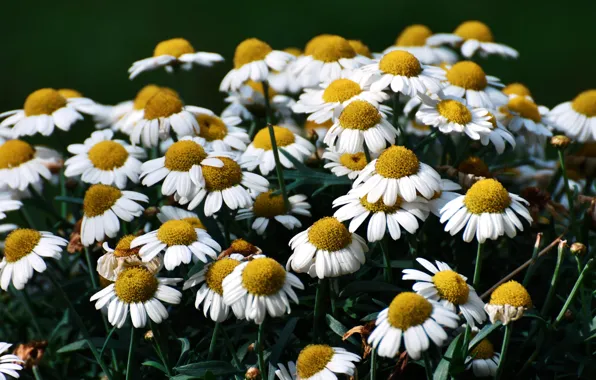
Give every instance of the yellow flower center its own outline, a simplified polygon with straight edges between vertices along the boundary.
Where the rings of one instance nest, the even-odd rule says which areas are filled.
[[[371,203],[367,201],[366,196],[360,198],[360,202],[364,208],[368,210],[373,213],[377,213],[382,212],[386,214],[392,214],[396,212],[400,207],[404,199],[398,196],[396,201],[394,205],[390,206],[385,205],[382,198],[375,202],[376,203]]]
[[[168,55],[173,56],[177,58],[185,54],[194,53],[195,49],[193,47],[186,39],[180,38],[174,38],[158,43],[154,50],[153,56],[156,57],[164,55]]]
[[[511,204],[511,199],[506,189],[497,180],[491,179],[484,179],[475,183],[466,193],[464,199],[464,203],[468,210],[470,212],[474,214],[491,213],[503,213],[507,207]]]
[[[313,48],[312,55],[314,59],[328,63],[329,62],[336,62],[343,58],[352,58],[356,56],[356,53],[347,40],[339,36],[327,36],[319,41]]]
[[[257,196],[254,202],[253,209],[255,216],[259,217],[272,218],[279,215],[285,215],[287,211],[285,205],[283,197],[281,194],[276,195],[272,195],[272,191],[268,191],[260,194]]]
[[[31,160],[35,157],[35,149],[29,144],[21,140],[9,140],[0,146],[0,169],[7,169],[17,167]]]
[[[31,93],[26,99],[24,105],[24,111],[26,116],[44,115],[42,114],[50,115],[57,110],[66,106],[67,102],[65,98],[57,91],[51,88],[44,88]]]
[[[68,89],[64,88],[66,89],[58,89],[58,93],[63,97],[66,99],[75,98],[81,98],[84,96],[80,92],[73,89]]]
[[[339,116],[339,122],[343,128],[365,131],[376,126],[380,121],[382,116],[375,106],[366,101],[360,100],[355,100],[346,106]]]
[[[205,274],[205,280],[208,287],[219,295],[223,295],[223,288],[222,283],[225,278],[241,263],[237,260],[225,257],[225,258],[220,259],[213,262],[208,269]]]
[[[453,65],[447,72],[446,77],[449,82],[453,85],[467,89],[479,91],[485,89],[488,83],[485,73],[479,65],[471,61],[462,61]]]
[[[402,292],[395,297],[389,306],[388,315],[388,322],[394,327],[404,331],[411,327],[421,325],[431,316],[433,308],[432,304],[423,297],[413,292]]]
[[[193,165],[199,165],[207,156],[207,154],[202,146],[191,140],[181,140],[171,145],[166,152],[164,166],[170,170],[175,171],[186,172],[190,170]]]
[[[422,72],[422,68],[417,58],[412,54],[408,52],[400,50],[395,50],[384,55],[379,62],[379,69],[385,73],[386,73],[398,76],[413,77],[417,76]]]
[[[148,101],[150,99],[158,92],[165,89],[155,85],[147,85],[140,90],[137,94],[134,100],[133,108],[136,110],[143,110]]]
[[[363,169],[367,164],[366,156],[363,152],[359,152],[354,154],[345,153],[340,156],[339,161],[342,165],[349,169],[353,171],[359,171]]]
[[[122,167],[125,163],[129,155],[125,148],[120,143],[108,140],[107,141],[103,141],[96,144],[89,150],[88,155],[89,159],[95,167],[101,170],[110,170]]]
[[[141,247],[132,248],[130,247],[131,243],[136,237],[135,235],[125,235],[120,239],[115,248],[113,254],[117,257],[127,257],[137,255]]]
[[[351,244],[352,240],[351,234],[345,226],[334,217],[324,217],[313,224],[308,231],[308,241],[318,249],[330,252],[334,252],[345,248]]]
[[[584,115],[588,117],[592,117],[596,116],[596,90],[588,90],[581,93],[574,99],[572,103],[572,107],[575,111]]]
[[[332,37],[333,37],[333,35],[327,34],[322,34],[312,38],[306,45],[304,51],[304,55],[312,55],[315,49],[316,48],[320,45],[324,44],[324,42],[327,38]]]
[[[258,39],[254,38],[249,38],[240,43],[237,47],[235,51],[234,58],[234,67],[237,69],[241,67],[246,64],[256,61],[264,60],[267,55],[273,50],[270,45]]]
[[[452,99],[441,100],[437,105],[437,110],[441,116],[445,117],[448,121],[462,125],[468,124],[472,119],[472,114],[468,108],[462,103],[456,100]]]
[[[269,296],[275,294],[281,290],[285,283],[286,273],[283,267],[276,260],[266,257],[254,259],[247,264],[242,273],[242,283],[244,288],[252,295]]]
[[[16,229],[9,234],[5,240],[4,255],[6,261],[10,263],[15,262],[26,256],[32,252],[39,242],[41,238],[41,234],[37,231],[32,229]]]
[[[462,161],[458,166],[458,171],[468,174],[472,174],[476,176],[485,177],[491,177],[491,174],[489,168],[483,160],[476,156],[471,156]]]
[[[325,102],[344,102],[361,93],[362,89],[359,84],[349,79],[336,79],[330,83],[328,87],[324,91],[322,97]]]
[[[531,92],[530,91],[526,86],[521,83],[512,83],[508,85],[502,89],[502,92],[507,95],[529,96],[531,96]]]
[[[110,209],[122,195],[121,191],[116,187],[100,184],[93,185],[86,191],[83,204],[84,215],[87,217],[94,217],[99,215],[103,215],[106,211]]]
[[[298,56],[302,55],[302,50],[296,47],[290,47],[283,49],[283,51],[292,55],[295,57],[300,57]]]
[[[230,248],[233,253],[239,253],[244,255],[245,256],[251,255],[252,254],[256,254],[259,250],[257,247],[247,241],[243,239],[237,239],[231,242]]]
[[[461,275],[451,270],[444,270],[436,273],[432,278],[432,280],[437,290],[440,297],[447,300],[455,305],[461,305],[467,302],[469,294],[469,287]]]
[[[203,137],[208,141],[221,140],[225,138],[228,132],[228,130],[224,123],[219,117],[205,114],[198,114],[196,118],[200,128],[199,136]]]
[[[427,26],[419,24],[415,24],[407,27],[403,30],[397,38],[395,42],[395,46],[403,46],[407,47],[418,46],[425,46],[427,38],[432,35],[432,31]]]
[[[501,285],[496,289],[495,289],[491,295],[489,303],[495,305],[510,305],[514,307],[521,307],[530,308],[532,305],[532,301],[530,296],[524,286],[515,281],[512,280]]]
[[[295,142],[295,137],[293,133],[288,129],[283,127],[277,126],[273,126],[275,139],[278,148],[282,147],[287,146]],[[267,126],[260,130],[255,136],[253,142],[253,146],[260,149],[267,150],[272,150],[272,145],[269,131]]]
[[[491,359],[494,355],[494,349],[493,345],[489,340],[485,338],[485,339],[481,340],[479,344],[470,352],[469,356],[475,359]]]
[[[242,168],[233,160],[226,157],[216,157],[224,162],[224,166],[220,168],[209,166],[202,166],[202,172],[205,182],[207,191],[219,191],[238,185],[242,179]]]
[[[494,42],[493,36],[491,31],[487,25],[479,21],[468,21],[459,25],[453,33],[463,38],[464,40],[473,39],[477,40],[481,42]]]
[[[423,124],[419,123],[415,120],[411,120],[411,125],[414,129],[422,131],[429,131],[431,130],[430,126]]]
[[[144,115],[145,119],[150,120],[156,119],[162,117],[168,117],[183,110],[183,104],[180,98],[174,92],[168,91],[158,91],[154,96],[149,99],[146,104],[144,110]]]
[[[356,54],[364,56],[370,58],[372,58],[372,54],[368,46],[363,43],[362,41],[358,40],[348,40],[348,41],[350,45],[356,53]]]
[[[194,227],[186,221],[180,220],[168,220],[159,227],[157,234],[158,239],[169,247],[179,245],[188,246],[197,241],[197,234]]]
[[[400,178],[412,175],[418,172],[420,164],[416,154],[412,151],[402,146],[396,146],[394,145],[383,151],[377,160],[375,167],[377,173],[386,178]]]
[[[115,292],[118,298],[128,304],[137,303],[143,303],[151,299],[157,291],[158,286],[158,282],[154,275],[148,270],[141,266],[133,266],[122,271],[118,276],[114,284],[115,286]]]
[[[262,82],[256,82],[252,80],[245,81],[245,85],[247,85],[257,92],[264,96],[264,90]],[[271,99],[278,94],[278,93],[269,86],[268,89],[268,95],[269,99]]]
[[[536,104],[527,98],[518,96],[510,99],[507,106],[510,110],[518,114],[523,118],[529,119],[535,122],[541,122],[541,116],[538,108]]]
[[[188,217],[186,218],[182,218],[181,220],[186,222],[190,224],[193,228],[197,228],[205,230],[207,229],[205,227],[199,218],[195,217]]]
[[[298,377],[302,379],[310,378],[325,369],[327,365],[332,359],[334,355],[334,351],[333,348],[327,345],[309,345],[302,349],[296,361],[296,369]]]

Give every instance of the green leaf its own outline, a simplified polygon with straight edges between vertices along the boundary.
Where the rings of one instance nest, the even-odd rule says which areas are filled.
[[[206,362],[195,363],[177,367],[174,368],[179,374],[184,375],[196,377],[202,377],[210,373],[216,376],[222,376],[238,374],[243,372],[234,368],[229,362],[221,361],[204,361]]]
[[[177,362],[176,366],[178,366],[185,361],[187,356],[188,356],[188,352],[190,349],[190,344],[188,339],[186,338],[176,338],[180,341],[181,345],[181,353]]]
[[[374,312],[362,318],[361,319],[362,322],[368,322],[374,320],[376,320],[378,315],[381,312]]]
[[[54,198],[56,201],[70,203],[76,204],[83,205],[83,200],[84,199],[80,198],[65,196],[57,196]]]
[[[327,324],[331,330],[341,337],[345,334],[348,330],[343,324],[331,316],[332,315],[327,314],[326,316],[326,320]],[[347,341],[354,345],[358,347],[360,347],[361,343],[352,336],[347,339]]]
[[[375,281],[356,281],[348,284],[340,293],[340,297],[347,297],[347,296],[363,292],[365,293],[374,292],[390,292],[395,293],[402,292],[403,289],[394,285],[383,282]]]
[[[461,352],[461,347],[463,344],[463,337],[464,333],[462,332],[455,338],[449,346],[443,357],[436,368],[433,376],[433,380],[447,380],[450,378],[450,374],[451,364],[455,362],[457,358],[454,357],[454,353]],[[463,359],[462,361],[460,357],[461,363],[463,365]]]
[[[153,361],[146,361],[141,364],[144,366],[146,366],[153,367],[163,372],[163,373],[167,373],[165,367],[160,363]]]
[[[58,352],[59,354],[73,352],[87,349],[89,348],[85,340],[80,340],[75,342],[66,345],[57,350],[57,354]]]
[[[270,359],[270,364],[276,367],[284,350],[294,330],[299,319],[298,317],[292,317],[286,324],[280,334],[274,346],[272,347]],[[269,379],[273,379],[271,371],[269,371]]]
[[[188,273],[187,278],[188,278],[195,274],[199,272],[204,268],[205,264],[203,261],[198,260],[191,268]]]
[[[469,345],[469,349],[467,350],[472,350],[477,345],[485,338],[491,333],[502,325],[501,321],[497,321],[496,323],[484,326],[483,329],[478,332],[471,341]]]

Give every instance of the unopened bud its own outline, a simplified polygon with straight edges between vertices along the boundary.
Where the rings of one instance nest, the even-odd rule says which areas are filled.
[[[245,374],[245,379],[248,380],[260,380],[261,378],[261,374],[258,368],[254,367],[252,367],[248,369]]]
[[[558,149],[565,149],[571,143],[571,139],[566,136],[562,135],[557,135],[552,137],[550,141],[553,146]]]
[[[145,209],[144,214],[145,217],[147,218],[151,218],[155,216],[158,212],[158,211],[157,207],[152,206]]]
[[[250,352],[254,352],[255,348],[255,344],[253,343],[252,343],[248,346],[247,351]]]
[[[154,334],[152,330],[148,330],[145,334],[144,336],[144,340],[148,342],[149,342],[153,341],[154,337]]]
[[[583,243],[579,242],[576,242],[571,245],[570,250],[571,254],[578,256],[583,256],[586,252],[587,248],[586,247]]]
[[[38,365],[41,361],[44,355],[45,349],[49,343],[46,341],[32,341],[25,344],[19,344],[15,349],[13,353],[21,359],[24,363],[24,368],[31,368]]]

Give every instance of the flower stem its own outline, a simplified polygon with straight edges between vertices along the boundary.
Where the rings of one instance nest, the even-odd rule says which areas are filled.
[[[576,229],[576,223],[574,202],[572,190],[569,188],[569,184],[568,175],[566,170],[564,153],[562,149],[557,149],[562,176],[563,176],[565,192],[567,197],[569,206],[570,220],[571,230],[578,239],[579,235]]]
[[[439,132],[439,130],[438,129],[434,129],[431,133],[424,137],[414,148],[414,152],[419,152],[420,150],[428,145],[433,142],[436,138]]]
[[[559,243],[558,250],[558,255],[549,290],[547,294],[545,302],[541,311],[541,315],[546,315],[550,309],[553,299],[556,293],[556,289],[557,287],[560,274],[560,267],[563,260],[566,243],[566,241],[564,240]]]
[[[216,323],[213,331],[208,353],[208,360],[212,360],[217,340],[218,333],[220,329],[221,325],[220,323]]]
[[[316,292],[315,301],[315,307],[313,317],[313,341],[318,341],[322,339],[321,333],[322,317],[324,314],[324,306],[329,279],[327,278],[319,279],[319,280]]]
[[[392,125],[398,130],[398,145],[405,145],[406,136],[402,127],[399,123],[398,117],[402,110],[399,103],[399,93],[394,93],[392,97],[393,105]]]
[[[236,368],[240,370],[243,369],[242,365],[238,359],[237,355],[229,336],[225,328],[221,328],[225,341],[227,347],[230,354],[232,358],[232,362],[233,362]]]
[[[569,306],[575,297],[576,294],[580,288],[583,281],[587,273],[591,268],[595,259],[590,259],[585,265],[574,286],[566,301],[561,310],[554,323],[552,324],[554,328],[563,318]]]
[[[428,350],[424,352],[423,353],[424,364],[426,375],[427,380],[432,380],[433,378],[433,371],[429,353]]]
[[[385,264],[384,273],[384,278],[386,282],[391,283],[393,282],[393,278],[390,258],[389,254],[388,243],[388,237],[386,234],[382,239],[380,243],[381,248],[384,260],[384,266]]]
[[[285,180],[283,174],[283,168],[280,161],[278,148],[276,142],[274,128],[272,124],[268,122],[267,126],[269,133],[272,146],[272,149],[274,157],[279,187],[283,197],[286,210],[289,210],[290,208],[287,191],[285,185]]]
[[[526,287],[530,280],[534,271],[534,267],[536,260],[537,260],[540,247],[541,240],[543,235],[543,233],[538,233],[536,239],[536,241],[534,247],[530,265],[529,265],[525,275],[524,278],[522,285]]]
[[[14,289],[11,285],[11,289],[17,296],[22,303],[30,317],[34,328],[39,338],[43,337],[43,334],[36,317],[33,311],[32,305],[25,288],[21,291]]]
[[[84,247],[86,261],[89,273],[89,277],[90,277],[93,288],[95,291],[98,287],[98,285],[97,280],[94,274],[95,270],[96,269],[92,266],[91,255],[88,247]]]
[[[60,188],[60,195],[64,197],[65,196],[67,196],[66,183],[66,179],[64,173],[66,168],[62,168],[60,174],[59,180]],[[60,208],[61,212],[61,217],[66,220],[68,213],[68,203],[66,202],[61,202]]]
[[[499,380],[503,372],[505,362],[507,358],[507,350],[509,345],[513,327],[511,323],[510,323],[505,326],[505,330],[504,335],[501,351],[501,357],[498,365],[497,372],[496,377],[495,375],[495,380]]]
[[[33,365],[35,366],[32,366],[32,371],[35,379],[38,380],[43,380],[43,377],[42,377],[38,366],[37,365]]]
[[[376,349],[373,348],[371,351],[370,368],[370,377],[369,375],[370,380],[376,380],[377,360],[377,356]]]
[[[482,243],[478,242],[477,252],[476,259],[474,275],[473,280],[473,287],[477,290],[479,284],[482,266],[484,243]]]
[[[257,339],[257,345],[258,363],[260,372],[263,379],[267,379],[267,369],[264,358],[264,347],[263,349],[264,342],[265,324],[264,322],[259,325]]]
[[[137,340],[135,335],[136,331],[136,329],[137,328],[131,327],[131,332],[128,356],[126,374],[126,380],[132,379],[133,377],[133,364],[136,342]]]

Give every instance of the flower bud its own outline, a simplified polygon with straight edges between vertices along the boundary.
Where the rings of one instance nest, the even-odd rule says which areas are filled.
[[[579,242],[576,242],[571,245],[570,250],[571,254],[578,256],[583,256],[586,252],[587,248],[586,247],[583,243]]]
[[[571,139],[566,136],[562,135],[557,135],[552,137],[550,141],[553,146],[558,149],[566,149],[569,144],[571,143]]]
[[[154,338],[154,334],[152,330],[148,330],[145,334],[144,336],[144,340],[148,342],[152,342]]]
[[[260,380],[261,378],[261,374],[258,368],[254,367],[251,367],[246,371],[245,376],[244,378],[247,380]]]
[[[24,362],[23,367],[28,368],[39,365],[44,355],[45,349],[49,343],[46,341],[32,341],[25,344],[20,344],[15,348],[13,353],[20,358]]]

